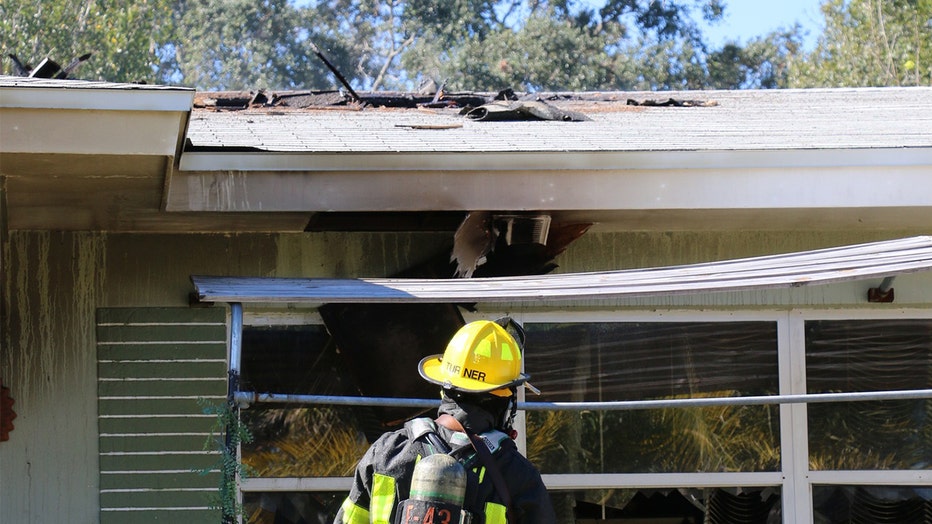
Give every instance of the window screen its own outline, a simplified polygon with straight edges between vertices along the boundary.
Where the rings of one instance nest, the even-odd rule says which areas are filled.
[[[807,385],[809,393],[848,392],[924,389],[932,388],[932,320],[905,319],[901,320],[827,320],[807,321],[805,325]],[[919,399],[810,404],[808,412],[810,467],[815,470],[908,469],[930,469],[932,463],[932,399]]]
[[[552,323],[527,325],[526,368],[534,385],[543,391],[541,397],[529,396],[528,400],[557,401],[609,401],[766,395],[778,393],[778,378],[776,324],[772,322],[649,322],[641,323]],[[773,406],[718,406],[714,407],[627,411],[553,411],[528,413],[528,455],[546,473],[609,473],[726,471],[771,471],[779,469],[778,407]]]

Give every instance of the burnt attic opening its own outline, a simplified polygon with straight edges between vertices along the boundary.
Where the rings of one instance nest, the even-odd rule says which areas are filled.
[[[311,215],[304,232],[426,232],[449,233],[449,239],[431,259],[410,268],[395,277],[448,278],[455,276],[491,277],[545,274],[556,268],[554,258],[566,250],[570,244],[585,234],[593,223],[565,222],[553,218],[545,212],[474,211],[418,211],[414,212],[319,212]]]
[[[392,212],[368,211],[366,212],[317,212],[313,213],[304,229],[305,232],[325,232],[329,231],[344,232],[448,232],[453,233],[463,221],[467,213],[462,211],[426,211]]]

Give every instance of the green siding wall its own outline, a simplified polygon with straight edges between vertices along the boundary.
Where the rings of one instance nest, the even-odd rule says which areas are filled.
[[[222,308],[115,308],[97,310],[97,340],[100,490],[100,524],[136,524],[156,522],[215,523],[220,521],[219,512],[209,507],[219,484],[218,453],[204,448],[216,417],[204,413],[198,400],[203,398],[215,403],[225,401],[227,390],[227,342],[226,311]],[[210,469],[207,475],[197,470]]]
[[[0,372],[15,401],[15,428],[9,440],[0,444],[0,523],[83,524],[99,521],[100,489],[174,486],[179,481],[171,474],[99,476],[99,448],[112,440],[98,437],[97,413],[144,409],[131,402],[98,400],[97,353],[120,349],[112,344],[97,345],[95,325],[98,308],[172,307],[193,317],[204,312],[188,309],[192,275],[226,275],[296,277],[380,277],[395,274],[437,254],[450,240],[448,233],[242,233],[142,234],[107,232],[10,231],[1,255],[7,265],[2,273],[4,307],[0,308]],[[932,230],[812,230],[821,224],[799,225],[805,229],[778,231],[589,232],[557,258],[561,273],[674,265],[813,249],[932,233]],[[867,304],[867,288],[880,284],[880,279],[772,292],[713,293],[699,296],[645,297],[612,304],[588,302],[579,307],[649,310],[688,309],[743,311],[821,308],[869,311],[903,307],[932,308],[932,271],[897,276],[895,304]],[[144,353],[153,359],[171,359],[177,350],[190,359],[202,359],[220,349],[202,344],[176,342],[171,344],[146,344]],[[115,445],[129,451],[159,440],[167,451],[185,445],[166,435],[148,434]],[[479,304],[480,310],[508,311],[517,314],[529,308]],[[207,487],[218,485],[213,480],[184,472],[178,475]],[[137,309],[129,320],[143,322],[158,309]],[[200,438],[191,437],[198,451]],[[177,383],[167,389],[180,391]]]

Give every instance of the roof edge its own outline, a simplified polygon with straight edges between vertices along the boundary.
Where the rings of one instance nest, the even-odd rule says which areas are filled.
[[[161,111],[190,112],[193,107],[195,92],[193,88],[139,84],[126,84],[73,80],[53,80],[22,77],[0,76],[0,108],[41,109],[102,110],[125,111]]]
[[[541,170],[571,170],[696,169],[812,167],[893,166],[929,165],[932,154],[931,147],[780,149],[647,151],[636,150],[489,151],[431,152],[415,151],[271,151],[267,150],[216,152],[183,151],[181,155],[180,172],[306,172],[357,171],[422,171],[455,169],[464,171]]]

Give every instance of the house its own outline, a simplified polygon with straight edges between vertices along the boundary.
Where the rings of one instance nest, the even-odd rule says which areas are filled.
[[[373,434],[424,406],[401,402],[391,407],[259,402],[261,394],[426,398],[415,370],[390,367],[424,352],[440,353],[445,338],[463,319],[511,315],[527,327],[526,368],[543,394],[526,398],[518,444],[538,463],[564,522],[698,521],[707,513],[732,523],[737,513],[791,523],[877,521],[877,511],[901,522],[930,510],[932,451],[932,277],[928,235],[932,234],[932,88],[552,94],[528,98],[473,94],[420,101],[409,95],[372,94],[368,104],[347,103],[339,93],[200,93],[177,87],[4,77],[0,79],[2,330],[1,380],[14,402],[0,422],[14,426],[0,446],[0,522],[218,522],[220,513],[209,502],[221,480],[211,436],[218,415],[204,406],[222,405],[228,394],[248,392],[241,419],[257,436],[241,453],[259,471],[243,479],[236,493],[255,522],[298,522],[333,508],[348,487],[347,470]],[[494,226],[478,230],[495,244],[472,249],[475,279],[452,279],[454,235],[470,212]],[[638,292],[555,296],[553,286],[621,271],[633,272],[645,287]],[[407,289],[386,298],[387,277],[425,279],[438,299]],[[493,290],[504,276],[549,292],[511,296]],[[352,284],[349,296],[305,289],[333,282]],[[620,402],[581,410],[547,408],[556,402]],[[738,399],[691,408],[683,399]],[[703,273],[706,284],[688,289],[683,276]],[[750,401],[767,395],[784,398],[775,404]],[[464,114],[466,104],[495,113]],[[633,409],[637,401],[675,402]],[[802,395],[836,395],[808,402]]]

